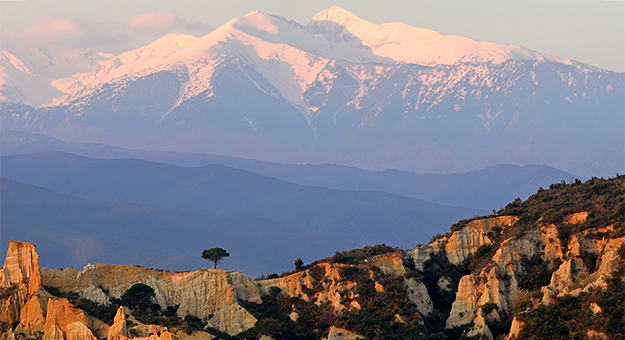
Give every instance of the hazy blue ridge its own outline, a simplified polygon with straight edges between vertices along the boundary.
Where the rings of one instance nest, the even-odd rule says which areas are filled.
[[[212,165],[195,168],[182,167],[133,159],[117,159],[107,160],[90,158],[59,152],[2,157],[2,173],[3,177],[47,188],[78,197],[106,201],[115,201],[149,205],[199,214],[218,216],[247,216],[267,218],[304,231],[347,240],[359,246],[381,243],[409,248],[418,243],[426,243],[434,233],[447,231],[450,225],[460,219],[473,216],[485,210],[450,207],[398,195],[372,191],[349,191],[299,185],[242,170],[219,165]]]
[[[195,214],[149,206],[115,202],[104,202],[79,198],[44,188],[2,178],[1,182],[2,228],[0,235],[0,252],[5,255],[9,240],[20,240],[35,244],[44,267],[53,268],[73,266],[79,268],[91,262],[134,265],[175,270],[192,270],[209,265],[200,256],[202,249],[219,246],[228,250],[232,256],[222,262],[221,268],[233,270],[243,270],[246,274],[254,276],[260,273],[279,272],[292,269],[294,259],[302,257],[306,262],[331,255],[336,251],[355,247],[355,243],[321,235],[307,233],[268,219],[252,217],[220,217]]]

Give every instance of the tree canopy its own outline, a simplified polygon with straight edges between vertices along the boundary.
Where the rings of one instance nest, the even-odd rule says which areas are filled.
[[[215,270],[220,261],[221,262],[224,257],[228,257],[231,255],[222,248],[216,247],[215,248],[205,249],[202,253],[202,258],[207,260],[213,262],[214,266]]]
[[[155,294],[154,289],[149,286],[142,283],[136,283],[127,291],[122,295],[121,299],[124,304],[138,311],[143,312],[151,308],[154,303]]]

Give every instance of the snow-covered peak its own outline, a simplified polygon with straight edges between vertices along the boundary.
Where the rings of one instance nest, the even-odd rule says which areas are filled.
[[[226,47],[231,52],[235,41],[241,42],[246,46],[253,46],[257,51],[271,49],[281,46],[279,49],[287,47],[313,54],[323,58],[340,59],[352,62],[369,62],[392,63],[393,60],[380,57],[372,53],[370,49],[363,48],[362,44],[346,44],[340,40],[333,40],[318,36],[315,31],[294,21],[278,16],[255,11],[241,17],[233,19],[206,36],[202,37],[198,43],[207,46],[214,46],[216,41],[220,41],[219,46]]]
[[[360,18],[352,13],[340,7],[336,6],[329,7],[331,8],[323,10],[315,15],[312,19],[314,21],[326,21],[335,23],[340,25],[345,26],[352,24],[357,24],[355,25],[364,24],[372,25],[365,20]]]
[[[144,57],[165,56],[175,53],[195,42],[198,38],[194,36],[180,33],[171,33],[145,46],[126,52],[122,53],[115,58],[123,63],[127,63]]]
[[[256,11],[230,21],[203,37],[177,33],[171,33],[145,46],[113,56],[87,51],[56,51],[52,49],[40,49],[21,54],[14,51],[0,54],[0,84],[7,84],[4,88],[12,87],[12,100],[41,104],[49,103],[43,99],[24,101],[18,90],[47,94],[41,98],[56,98],[54,104],[67,103],[89,95],[110,83],[125,83],[156,72],[174,72],[183,84],[180,96],[180,102],[202,93],[208,96],[214,71],[227,60],[239,60],[248,65],[264,78],[285,98],[299,107],[304,107],[302,100],[303,93],[328,63],[338,60],[359,64],[372,63],[383,65],[405,63],[434,66],[438,64],[473,63],[497,63],[512,59],[545,59],[561,62],[569,61],[546,56],[522,47],[482,42],[458,36],[444,35],[428,29],[412,27],[403,23],[373,24],[342,8],[334,6],[318,13],[307,26],[277,16]],[[51,91],[46,92],[30,85],[31,78],[41,80]]]
[[[63,94],[51,85],[51,79],[67,77],[80,72],[90,72],[99,67],[100,63],[109,59],[112,55],[83,48],[69,48],[56,46],[51,44],[35,45],[28,44],[20,45],[13,44],[9,46],[4,46],[0,51],[0,101],[20,103],[37,106],[50,102],[53,98]]]
[[[316,14],[308,25],[310,29],[330,40],[336,40],[336,36],[342,36],[342,40],[361,44],[371,49],[374,54],[383,57],[390,58],[398,62],[426,65],[446,64],[450,65],[460,62],[470,62],[475,63],[490,62],[499,63],[510,59],[535,60],[545,59],[559,62],[570,63],[569,60],[542,55],[536,52],[520,46],[477,41],[472,39],[458,36],[446,35],[427,29],[414,27],[401,23],[387,23],[379,25],[371,23],[339,7],[334,6]]]

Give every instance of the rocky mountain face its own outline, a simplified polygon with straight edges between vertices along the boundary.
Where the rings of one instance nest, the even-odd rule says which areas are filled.
[[[541,163],[556,166],[580,162],[622,143],[624,86],[622,74],[543,54],[522,47],[481,42],[396,23],[374,25],[336,6],[318,13],[306,26],[272,15],[256,12],[234,19],[202,38],[172,33],[146,46],[114,56],[91,55],[82,64],[99,65],[81,73],[54,77],[50,85],[61,95],[44,107],[0,91],[3,130],[20,130],[41,133],[70,141],[104,142],[127,147],[215,153],[292,163],[307,162],[331,162],[373,169],[395,168],[424,172],[459,172],[501,163]],[[16,74],[28,69],[28,60],[0,58]],[[8,77],[4,90],[21,88]]]
[[[295,271],[253,280],[239,273],[205,269],[193,272],[169,273],[137,267],[116,265],[89,265],[82,269],[40,269],[34,245],[12,241],[0,277],[1,300],[0,304],[1,338],[8,340],[44,339],[67,340],[137,338],[155,340],[186,339],[309,339],[410,338],[437,339],[445,338],[524,339],[582,337],[596,339],[617,339],[623,336],[623,304],[619,303],[625,296],[625,234],[623,198],[625,176],[606,180],[594,178],[585,183],[556,184],[547,190],[541,190],[524,202],[517,200],[492,216],[460,221],[445,235],[438,235],[428,244],[407,251],[382,245],[336,253],[333,257],[297,267]],[[154,294],[147,306],[130,300],[129,293],[140,283]]]

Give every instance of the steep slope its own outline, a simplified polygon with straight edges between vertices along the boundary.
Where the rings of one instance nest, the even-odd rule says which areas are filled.
[[[219,217],[193,214],[153,207],[113,202],[100,202],[81,199],[50,190],[9,180],[1,179],[2,240],[15,239],[38,244],[38,251],[43,256],[42,265],[50,268],[69,267],[81,268],[89,263],[104,262],[176,270],[196,269],[208,265],[200,256],[203,249],[219,246],[228,250],[233,255],[221,264],[223,268],[242,270],[250,276],[268,272],[279,272],[291,268],[295,258],[313,259],[330,254],[339,249],[346,249],[355,243],[303,232],[267,219],[248,217]],[[5,252],[7,244],[1,244],[0,249]]]
[[[425,242],[433,231],[441,232],[455,220],[472,216],[480,210],[474,209],[449,207],[392,194],[369,191],[343,191],[299,185],[252,173],[219,165],[212,165],[195,168],[187,168],[131,159],[102,160],[61,153],[48,153],[19,156],[2,157],[2,175],[6,178],[44,187],[82,198],[143,204],[199,214],[223,216],[249,216],[267,218],[304,231],[346,240],[362,246],[378,242],[409,247],[416,242]]]

